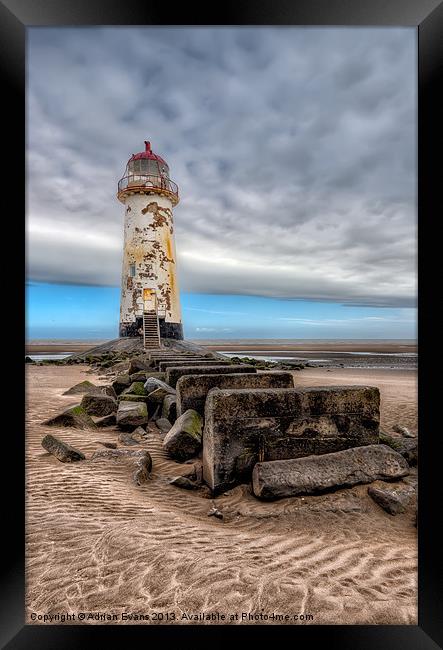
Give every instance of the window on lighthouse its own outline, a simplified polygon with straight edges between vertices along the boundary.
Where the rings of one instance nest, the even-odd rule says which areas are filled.
[[[135,264],[131,264],[129,267],[129,273],[130,277],[135,277]]]

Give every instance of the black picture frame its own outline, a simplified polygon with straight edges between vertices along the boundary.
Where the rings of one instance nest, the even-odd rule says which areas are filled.
[[[436,354],[438,318],[432,312],[439,307],[438,282],[438,249],[431,253],[437,220],[442,213],[439,199],[442,169],[437,153],[443,144],[442,127],[443,104],[438,95],[438,75],[443,72],[443,4],[437,0],[298,0],[225,2],[210,8],[210,4],[171,4],[136,0],[126,3],[110,0],[0,0],[0,61],[2,81],[3,137],[2,158],[6,168],[3,175],[4,245],[13,240],[26,261],[24,226],[15,215],[25,212],[25,176],[18,178],[17,170],[24,169],[25,137],[25,53],[26,29],[31,26],[140,25],[288,25],[411,26],[418,29],[418,63],[419,85],[418,139],[419,347],[420,356],[419,377],[420,482],[418,531],[419,535],[419,624],[415,626],[349,626],[339,624],[332,626],[293,626],[289,632],[295,644],[323,642],[329,646],[355,650],[400,648],[425,650],[443,647],[441,584],[439,580],[439,504],[437,486],[441,462],[435,449],[441,434],[437,417],[438,385],[429,380],[428,368],[432,365],[432,353]],[[24,570],[24,436],[15,416],[4,433],[7,438],[7,458],[3,457],[3,521],[5,525],[2,540],[5,547],[1,564],[1,645],[9,649],[103,647],[105,633],[116,643],[131,643],[137,634],[144,643],[177,642],[186,648],[209,642],[213,648],[221,645],[225,634],[231,633],[236,642],[250,642],[250,634],[259,634],[262,641],[272,640],[282,632],[288,635],[288,627],[268,626],[193,626],[24,626],[25,575]],[[17,271],[4,284],[6,301],[17,306],[3,311],[4,341],[14,353],[12,364],[16,364],[25,339],[24,276]],[[6,146],[5,135],[12,135],[12,146]],[[18,381],[24,381],[19,370]]]

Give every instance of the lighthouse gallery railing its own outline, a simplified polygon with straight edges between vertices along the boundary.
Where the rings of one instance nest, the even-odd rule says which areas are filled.
[[[178,187],[176,183],[166,178],[157,175],[139,174],[134,174],[123,177],[118,184],[118,193],[128,188],[134,187],[141,187],[166,190],[178,197]]]

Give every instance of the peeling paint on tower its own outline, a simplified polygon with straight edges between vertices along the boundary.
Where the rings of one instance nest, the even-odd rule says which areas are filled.
[[[120,315],[120,336],[138,336],[143,314],[144,304],[143,289],[155,290],[161,333],[162,337],[183,338],[178,284],[173,222],[173,208],[178,202],[178,188],[169,178],[169,169],[164,160],[152,152],[149,142],[144,153],[134,154],[128,162],[123,178],[119,182],[118,198],[125,206],[124,247],[122,270]]]

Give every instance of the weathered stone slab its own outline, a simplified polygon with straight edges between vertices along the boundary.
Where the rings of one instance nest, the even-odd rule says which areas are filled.
[[[202,375],[215,374],[250,373],[256,373],[256,369],[254,366],[244,365],[218,365],[218,361],[217,364],[205,366],[184,366],[168,368],[166,371],[166,383],[175,388],[179,378],[185,375]]]
[[[314,454],[323,454],[353,447],[378,443],[379,427],[379,391],[376,387],[356,386],[329,386],[296,388],[224,390],[212,389],[207,394],[205,410],[205,427],[203,437],[204,480],[214,492],[240,483],[249,481],[254,463],[262,461],[297,458]]]
[[[290,388],[294,386],[293,374],[287,372],[265,372],[258,373],[207,375],[186,375],[179,378],[176,385],[177,395],[177,415],[179,416],[188,409],[194,409],[203,416],[204,412],[206,397],[209,391],[213,388],[227,389],[262,388]]]
[[[43,424],[47,426],[68,427],[83,429],[96,429],[97,427],[91,416],[87,414],[85,410],[78,404],[67,409],[61,413],[43,422]]]
[[[199,366],[214,365],[214,359],[195,359],[191,360],[177,360],[159,361],[159,368],[161,372],[166,372],[167,369],[171,367],[190,366]],[[231,364],[230,360],[217,360],[217,365],[234,365],[236,364]]]
[[[150,363],[152,367],[159,368],[159,364],[163,362],[174,361],[180,361],[187,360],[192,361],[201,359],[201,357],[196,355],[191,355],[183,357],[182,355],[169,355],[167,356],[160,356],[151,359],[149,363]]]
[[[406,476],[409,472],[408,464],[402,456],[387,446],[378,444],[363,446],[332,453],[295,459],[266,462],[260,462],[255,465],[252,474],[253,489],[255,496],[264,499],[272,499],[295,496],[302,494],[315,494],[332,489],[348,487],[362,483],[370,483],[378,479],[389,480],[398,479]]]
[[[72,462],[85,459],[85,455],[80,451],[74,448],[49,433],[43,438],[41,443],[44,449],[57,458],[60,462]]]
[[[148,423],[148,413],[146,404],[142,402],[136,402],[123,400],[119,404],[116,419],[117,424],[122,428],[128,428],[140,426]]]

